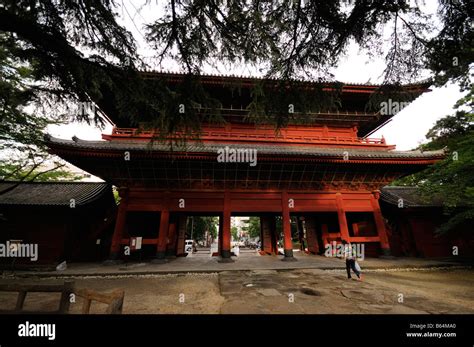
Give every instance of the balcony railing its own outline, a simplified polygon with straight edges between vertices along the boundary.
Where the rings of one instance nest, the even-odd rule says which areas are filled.
[[[225,141],[248,142],[288,143],[309,144],[362,145],[390,147],[392,146],[387,146],[384,138],[366,138],[342,136],[299,135],[283,133],[279,135],[272,133],[257,133],[238,131],[228,131],[224,130],[203,130],[200,134],[200,139],[206,141]],[[111,135],[102,135],[106,139],[151,139],[159,134],[152,130],[143,130],[135,128],[114,128]]]

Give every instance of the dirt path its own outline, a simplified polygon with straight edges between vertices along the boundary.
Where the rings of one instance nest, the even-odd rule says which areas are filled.
[[[450,270],[367,272],[363,282],[347,279],[345,273],[339,270],[329,271],[311,269],[306,270],[278,271],[274,270],[232,271],[204,274],[127,276],[104,278],[74,278],[76,286],[105,292],[120,288],[125,289],[124,313],[148,314],[155,313],[197,314],[234,313],[296,313],[325,314],[348,313],[474,313],[474,270]],[[28,310],[53,310],[59,299],[59,295],[29,293],[24,307]],[[0,293],[0,307],[13,309],[17,295],[8,293]],[[71,313],[79,313],[82,305],[81,299],[71,305]],[[92,313],[104,312],[105,306],[97,304],[92,306]],[[51,279],[31,279],[27,282],[50,283]]]

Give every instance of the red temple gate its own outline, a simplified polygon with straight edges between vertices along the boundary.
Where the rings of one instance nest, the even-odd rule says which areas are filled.
[[[292,215],[304,216],[307,235],[308,251],[315,253],[322,252],[325,244],[333,240],[372,244],[378,253],[389,254],[390,250],[384,221],[379,204],[379,189],[397,178],[420,170],[442,158],[443,152],[398,152],[383,139],[371,139],[366,136],[390,120],[391,116],[357,110],[358,106],[377,90],[377,86],[345,85],[342,90],[342,97],[349,111],[312,113],[313,120],[310,124],[300,125],[291,124],[277,134],[269,125],[259,126],[244,122],[245,109],[234,109],[223,104],[222,110],[227,116],[227,123],[221,126],[204,124],[200,142],[191,141],[171,151],[166,143],[151,140],[155,133],[141,129],[115,127],[112,134],[103,134],[104,141],[62,140],[49,137],[47,142],[53,153],[119,187],[121,200],[111,248],[111,259],[118,259],[122,246],[130,244],[126,228],[127,214],[136,211],[159,213],[159,225],[153,237],[145,238],[142,244],[155,246],[157,262],[163,261],[167,255],[183,255],[186,215],[201,213],[220,216],[219,235],[219,252],[223,261],[231,260],[231,215],[245,213],[261,216],[262,248],[265,253],[276,254],[278,237],[275,232],[274,215],[282,217],[284,260],[293,260],[293,251],[290,219]],[[256,151],[256,163],[219,161],[219,154],[224,149],[232,151]],[[225,91],[226,77],[203,76],[203,82]],[[347,223],[350,213],[361,213],[373,220]],[[180,75],[156,74],[156,78],[169,78],[169,84],[179,83]],[[411,85],[404,88],[419,94],[426,90],[426,85]],[[373,233],[367,225],[373,223]]]

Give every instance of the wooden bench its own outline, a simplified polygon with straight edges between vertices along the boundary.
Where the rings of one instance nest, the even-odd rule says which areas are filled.
[[[108,314],[121,314],[122,312],[124,297],[124,290],[116,290],[110,293],[105,294],[101,293],[88,289],[79,289],[74,293],[84,299],[82,310],[82,314],[89,314],[92,301],[94,300],[103,303],[108,304],[106,312]]]
[[[82,313],[89,315],[92,301],[97,301],[108,305],[106,312],[108,314],[122,314],[124,295],[124,290],[116,290],[110,293],[102,293],[88,289],[75,289],[74,281],[66,281],[61,284],[33,284],[11,283],[0,283],[0,292],[18,292],[15,309],[11,310],[0,309],[0,313],[5,314],[36,314],[40,313],[57,314],[64,314],[69,313],[71,299],[70,301],[71,293],[83,299]],[[61,293],[61,295],[58,309],[54,311],[41,312],[37,311],[29,311],[23,309],[26,297],[28,292]]]
[[[18,295],[15,308],[14,310],[0,310],[0,313],[27,314],[36,313],[41,313],[34,311],[27,311],[23,310],[24,303],[28,292],[38,292],[61,293],[61,296],[58,309],[54,311],[47,312],[53,314],[63,314],[69,312],[70,300],[70,296],[74,291],[74,281],[66,281],[62,284],[31,284],[9,283],[0,284],[0,292],[4,291],[7,292],[18,292]]]

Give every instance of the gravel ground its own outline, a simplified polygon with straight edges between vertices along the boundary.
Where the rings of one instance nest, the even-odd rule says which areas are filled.
[[[372,313],[380,314],[387,313],[474,313],[474,271],[469,269],[448,269],[380,271],[373,270],[365,273],[364,281],[348,280],[344,271],[340,270],[301,269],[288,271],[266,270],[242,271],[228,271],[217,273],[123,276],[74,278],[77,288],[88,288],[103,292],[119,289],[125,289],[124,314],[215,314],[219,313],[230,314],[248,313],[253,314],[290,313],[329,314],[336,313],[349,314]],[[32,293],[27,296],[25,310],[54,310],[59,300],[59,294],[39,293]],[[15,293],[0,293],[0,305],[3,309],[14,308],[16,297]],[[82,300],[78,298],[71,306],[71,313],[81,313]],[[91,313],[101,313],[105,311],[105,305],[93,303]],[[22,281],[38,283],[50,283],[55,280],[30,278]]]

